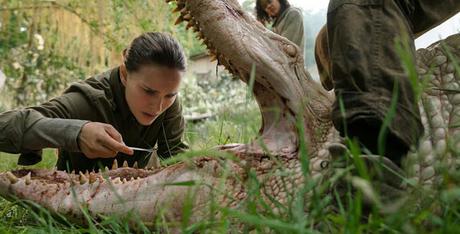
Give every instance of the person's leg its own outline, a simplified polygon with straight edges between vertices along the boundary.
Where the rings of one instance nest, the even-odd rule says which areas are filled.
[[[331,0],[329,7],[327,23],[329,49],[331,60],[331,70],[336,96],[336,101],[333,107],[332,118],[335,126],[342,134],[356,139],[374,154],[378,154],[379,134],[384,120],[390,118],[386,131],[386,137],[380,139],[387,143],[383,145],[384,155],[399,164],[400,159],[406,154],[411,145],[416,144],[423,131],[418,108],[412,87],[395,46],[398,40],[404,40],[409,46],[409,57],[415,65],[414,56],[415,52],[412,34],[411,25],[401,7],[402,3],[392,0]],[[395,110],[391,111],[392,98],[396,100]]]

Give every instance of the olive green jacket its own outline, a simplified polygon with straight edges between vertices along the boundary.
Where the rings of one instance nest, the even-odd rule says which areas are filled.
[[[288,39],[296,44],[301,50],[303,55],[304,47],[304,33],[303,18],[302,11],[298,8],[293,7],[289,7],[283,11],[275,20],[272,27],[274,32]]]
[[[157,154],[163,158],[167,158],[185,150],[188,146],[181,141],[184,130],[185,122],[181,112],[181,105],[178,99],[149,126],[141,126],[131,113],[125,100],[124,89],[119,76],[119,68],[117,67],[84,81],[72,84],[62,95],[39,106],[24,109],[5,112],[0,115],[0,151],[12,153],[21,153],[18,163],[25,165],[35,164],[41,160],[41,149],[46,148],[59,148],[59,155],[57,166],[59,170],[90,170],[112,165],[114,159],[89,159],[80,152],[77,140],[83,125],[89,121],[106,123],[110,124],[120,132],[126,145],[145,148],[153,148],[157,143],[158,149]],[[135,151],[133,157],[120,153],[115,157],[120,161],[127,161],[131,167],[137,160],[139,167],[145,167],[150,157],[150,153]]]

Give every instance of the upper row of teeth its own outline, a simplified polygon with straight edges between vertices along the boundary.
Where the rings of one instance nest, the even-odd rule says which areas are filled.
[[[197,22],[193,18],[190,12],[186,7],[185,0],[178,0],[177,2],[177,6],[173,11],[173,13],[179,12],[180,14],[175,23],[176,25],[185,21],[189,22],[185,25],[187,30],[191,28],[196,34],[197,32],[197,38],[203,42],[207,47],[209,51],[211,57],[211,61],[215,61],[217,58],[217,52],[215,48],[207,38],[203,35]],[[167,3],[172,1],[174,0],[166,0]]]

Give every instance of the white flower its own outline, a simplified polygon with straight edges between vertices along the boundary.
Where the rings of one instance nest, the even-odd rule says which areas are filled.
[[[20,63],[16,62],[15,61],[12,65],[14,69],[18,70],[22,68],[22,65]]]
[[[37,41],[37,49],[39,50],[43,50],[44,48],[44,38],[39,34],[34,34],[34,37]]]
[[[2,89],[5,83],[6,77],[4,73],[0,70],[0,90]]]

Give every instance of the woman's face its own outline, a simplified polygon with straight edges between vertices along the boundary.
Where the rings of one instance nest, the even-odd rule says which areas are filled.
[[[125,67],[122,65],[121,79],[123,84],[125,87],[125,95],[128,106],[138,122],[142,125],[147,126],[152,124],[156,118],[172,105],[174,102],[178,93],[182,75],[181,71],[177,69],[160,66],[150,65],[143,65],[138,71],[132,72],[127,72]]]
[[[264,9],[267,14],[271,17],[277,17],[279,13],[280,9],[280,5],[279,0],[269,0],[268,2],[267,0],[267,4]]]

